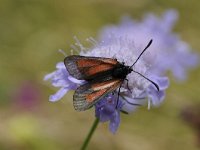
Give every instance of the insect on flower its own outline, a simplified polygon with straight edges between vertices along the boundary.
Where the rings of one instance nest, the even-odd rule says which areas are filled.
[[[69,56],[64,59],[64,63],[66,67],[67,70],[71,76],[79,80],[84,80],[88,82],[84,84],[77,88],[73,96],[73,104],[75,109],[79,111],[83,111],[88,109],[91,107],[102,98],[119,88],[118,94],[117,105],[118,103],[120,91],[121,86],[125,79],[127,82],[127,88],[128,86],[128,79],[126,79],[127,75],[133,72],[138,74],[144,78],[152,83],[157,89],[159,92],[159,87],[157,84],[132,68],[137,62],[142,55],[148,48],[151,45],[152,41],[151,39],[150,41],[143,51],[141,53],[136,60],[131,66],[127,66],[120,62],[115,59],[110,58],[94,57],[88,57],[84,56],[74,55]]]

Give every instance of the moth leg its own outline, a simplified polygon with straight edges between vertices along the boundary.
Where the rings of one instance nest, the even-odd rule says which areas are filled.
[[[119,111],[122,112],[124,114],[128,115],[129,113],[127,111],[121,110]]]
[[[117,100],[116,107],[117,110],[119,100],[120,92],[120,90],[122,86],[122,83],[119,88]]]
[[[126,79],[125,79],[127,82],[127,86],[128,90],[132,93],[132,92],[129,87],[128,81],[130,80]]]

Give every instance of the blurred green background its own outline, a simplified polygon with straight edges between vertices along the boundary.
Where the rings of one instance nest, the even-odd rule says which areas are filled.
[[[68,0],[0,0],[0,90],[0,150],[9,150],[13,149],[18,150],[54,150],[79,149],[94,119],[94,114],[93,110],[82,112],[77,112],[73,109],[72,100],[72,93],[68,94],[60,101],[54,103],[48,102],[48,96],[58,91],[48,83],[43,81],[44,75],[54,70],[56,63],[63,60],[64,56],[56,50],[63,49],[70,55],[70,45],[74,43],[73,35],[76,35],[82,43],[87,45],[85,39],[91,36],[95,38],[102,27],[108,24],[117,24],[122,16],[128,14],[135,19],[140,20],[144,14],[151,12],[157,15],[161,15],[165,10],[173,8],[179,12],[179,19],[174,29],[175,32],[180,34],[183,40],[189,43],[193,49],[200,54],[200,21],[199,17],[200,13],[200,2],[197,0],[142,0],[76,0],[72,1]],[[149,112],[146,107],[140,109],[137,112],[130,115],[122,115],[121,124],[119,129],[114,136],[108,130],[107,124],[100,124],[91,141],[89,149],[104,150],[102,149],[145,150],[197,150],[197,137],[195,131],[182,120],[180,116],[181,110],[187,106],[198,104],[200,99],[200,90],[199,86],[200,82],[200,69],[190,70],[187,82],[176,84],[172,77],[170,87],[167,91],[166,101],[159,108],[151,109]]]

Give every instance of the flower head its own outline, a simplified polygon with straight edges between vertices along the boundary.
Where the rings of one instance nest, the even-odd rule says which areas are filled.
[[[137,72],[132,72],[127,75],[126,79],[120,87],[120,94],[118,89],[112,93],[105,96],[95,104],[95,109],[96,117],[102,122],[110,121],[109,128],[112,133],[115,133],[120,123],[120,112],[124,112],[128,113],[134,111],[139,106],[144,105],[148,100],[148,106],[150,109],[150,105],[159,106],[165,98],[165,91],[169,85],[169,81],[165,74],[166,70],[171,70],[178,79],[184,78],[185,71],[188,67],[195,66],[197,62],[197,57],[189,51],[189,47],[183,42],[175,34],[171,33],[171,29],[177,17],[177,13],[174,11],[169,11],[160,19],[159,19],[152,15],[147,16],[142,23],[135,22],[128,19],[124,20],[119,26],[113,26],[104,28],[101,32],[101,40],[98,42],[91,38],[87,40],[93,44],[92,48],[87,49],[75,38],[76,42],[74,47],[77,51],[79,47],[79,54],[85,56],[112,58],[116,59],[127,66],[131,66],[133,64],[149,41],[149,40],[153,38],[153,43],[150,47],[133,67],[132,69]],[[50,96],[50,101],[56,101],[60,99],[70,90],[74,90],[86,82],[75,79],[69,75],[63,63],[58,63],[56,71],[45,76],[45,80],[51,79],[53,86],[61,88],[56,94]],[[160,90],[158,91],[155,86],[145,78],[148,78],[157,84]],[[187,57],[189,62],[182,61]]]
[[[127,83],[123,83],[121,86],[121,91],[119,94],[117,89],[113,94],[106,96],[95,104],[96,116],[102,122],[109,121],[110,123],[109,127],[112,133],[116,132],[120,122],[120,111],[126,112],[130,112],[128,108],[130,106],[137,106],[144,104],[147,99],[155,106],[160,104],[164,98],[164,92],[168,85],[168,81],[167,77],[161,77],[155,74],[155,75],[151,71],[149,65],[141,58],[133,67],[133,69],[145,76],[154,79],[158,86],[161,86],[160,91],[157,91],[156,87],[150,82],[146,79],[140,75],[133,72],[127,76]],[[109,44],[102,42],[98,43],[92,48],[89,51],[85,52],[83,46],[78,44],[78,40],[76,44],[80,47],[80,55],[88,56],[92,56],[110,58],[116,58],[120,62],[126,65],[131,66],[138,57],[136,50],[134,47],[134,41],[129,40],[116,37]],[[58,63],[56,71],[45,76],[45,80],[51,79],[53,86],[62,88],[54,95],[50,96],[50,101],[55,101],[63,97],[66,92],[70,90],[74,90],[84,82],[77,80],[70,76],[65,67],[63,63]],[[92,39],[89,40],[92,42]]]
[[[133,69],[145,76],[155,78],[155,82],[160,86],[161,85],[160,91],[157,91],[154,85],[143,77],[133,72],[127,76],[127,83],[123,83],[121,86],[121,91],[118,99],[118,90],[111,94],[105,97],[95,104],[96,116],[101,122],[110,121],[109,127],[111,132],[115,133],[120,123],[120,111],[129,112],[129,109],[125,109],[129,106],[126,105],[133,106],[138,106],[143,104],[147,98],[153,105],[157,105],[161,103],[164,97],[164,91],[168,86],[168,81],[167,77],[163,78],[155,74],[155,75],[151,71],[149,65],[141,58],[133,67]],[[135,48],[134,41],[117,37],[115,37],[109,44],[102,42],[90,49],[90,51],[85,52],[82,46],[79,45],[81,49],[80,50],[80,55],[89,56],[103,57],[108,58],[116,58],[119,62],[123,62],[130,67],[138,57],[137,52]],[[63,63],[57,63],[56,71],[45,76],[45,80],[51,79],[52,85],[56,87],[60,87],[60,90],[55,94],[50,97],[50,101],[54,101],[58,100],[62,97],[70,90],[74,90],[84,82],[78,80],[78,81],[70,76],[65,67]]]

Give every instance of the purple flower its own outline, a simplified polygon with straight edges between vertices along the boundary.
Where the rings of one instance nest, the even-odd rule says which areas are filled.
[[[121,111],[129,113],[129,109],[126,109],[128,105],[137,107],[144,104],[148,100],[152,102],[152,105],[156,105],[159,103],[161,103],[164,98],[164,91],[168,86],[168,82],[161,82],[163,80],[167,80],[167,76],[162,80],[162,77],[153,73],[150,69],[149,65],[155,61],[151,60],[147,64],[142,57],[132,68],[137,71],[146,76],[150,75],[156,79],[157,84],[163,86],[158,93],[153,86],[152,88],[152,83],[147,80],[141,76],[133,72],[127,76],[129,89],[126,83],[122,84],[120,95],[117,106],[118,90],[108,96],[105,97],[97,103],[96,103],[95,107],[96,113],[96,117],[102,122],[110,121],[109,128],[112,133],[115,133],[120,123],[120,113]],[[92,56],[112,58],[117,58],[118,62],[123,62],[127,65],[132,65],[139,55],[134,47],[134,41],[125,38],[115,37],[110,43],[100,42],[96,42],[92,39],[88,40],[95,45],[89,51],[85,51],[85,48],[77,40],[76,44],[80,49],[80,55],[88,56]],[[51,79],[53,86],[62,88],[58,92],[50,97],[50,101],[56,101],[60,99],[70,90],[74,90],[84,82],[70,77],[63,63],[58,63],[56,71],[45,76],[45,80]]]
[[[165,91],[168,87],[169,85],[169,81],[167,77],[163,77],[151,76],[151,79],[158,85],[160,90],[158,92],[157,89],[156,90],[155,86],[151,85],[148,87],[147,92],[149,103],[150,104],[150,101],[151,102],[153,106],[159,106],[161,104],[165,97]],[[149,108],[150,106],[149,104]]]
[[[168,70],[172,71],[173,75],[179,79],[184,79],[186,76],[186,69],[193,67],[197,64],[198,57],[194,54],[190,52],[190,48],[185,42],[181,41],[177,35],[171,32],[171,30],[177,17],[177,13],[174,11],[169,11],[164,14],[162,18],[158,18],[152,15],[147,15],[141,23],[132,20],[128,18],[125,18],[120,25],[105,27],[101,32],[101,36],[100,41],[96,41],[92,38],[87,39],[93,46],[89,48],[85,48],[75,37],[76,42],[72,49],[80,51],[80,55],[112,58],[116,58],[119,62],[123,62],[128,66],[132,65],[146,45],[147,45],[150,39],[153,39],[153,43],[150,47],[133,67],[133,69],[157,83],[160,89],[158,92],[154,85],[143,77],[133,72],[127,76],[128,82],[124,82],[121,87],[119,99],[118,98],[118,89],[112,93],[103,98],[95,104],[95,109],[96,117],[102,122],[109,122],[109,128],[112,133],[116,132],[120,123],[120,112],[125,112],[129,113],[135,110],[140,106],[148,102],[148,109],[151,106],[159,106],[163,101],[165,97],[165,91],[169,85],[169,80],[165,75]],[[57,70],[45,76],[45,80],[51,79],[53,86],[61,88],[58,92],[50,97],[50,101],[56,101],[60,99],[70,90],[74,90],[85,82],[75,79],[69,75],[63,63],[61,62],[56,65]]]

